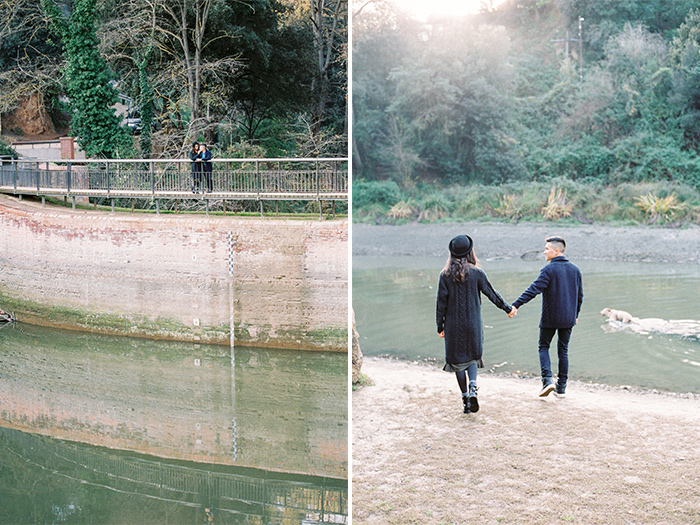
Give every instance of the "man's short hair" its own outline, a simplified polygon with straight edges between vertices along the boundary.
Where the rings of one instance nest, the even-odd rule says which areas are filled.
[[[566,248],[566,244],[565,240],[561,237],[557,236],[552,236],[554,237],[550,237],[546,238],[546,243],[548,243],[552,244],[554,248],[558,249],[563,254]]]

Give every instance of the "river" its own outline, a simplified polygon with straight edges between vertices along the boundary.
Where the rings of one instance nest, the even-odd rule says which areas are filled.
[[[700,341],[695,337],[683,337],[654,333],[642,334],[613,329],[599,313],[605,307],[625,310],[640,318],[685,319],[700,319],[697,308],[700,285],[700,268],[694,264],[677,264],[635,263],[585,260],[578,263],[584,279],[584,304],[569,347],[571,380],[637,387],[682,393],[700,393]],[[387,355],[403,359],[429,361],[441,366],[444,358],[443,341],[436,335],[435,304],[439,272],[445,264],[445,257],[354,255],[353,260],[353,306],[364,355]],[[485,337],[484,358],[486,369],[499,373],[540,376],[537,346],[540,299],[536,299],[520,308],[515,319],[510,319],[484,297],[482,307]],[[495,258],[481,262],[494,286],[507,302],[513,302],[537,276],[545,260],[540,256],[525,260],[519,257]],[[556,363],[554,344],[551,352]]]
[[[264,523],[273,518],[308,523],[347,522],[348,417],[347,354],[236,347],[233,357],[228,347],[107,336],[49,329],[19,323],[0,329],[0,479],[1,523],[43,523],[63,521],[192,523],[212,519],[219,523]]]

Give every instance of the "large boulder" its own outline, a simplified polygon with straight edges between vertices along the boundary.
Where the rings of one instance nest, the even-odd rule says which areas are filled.
[[[361,371],[363,356],[360,348],[359,335],[356,329],[354,311],[353,309],[352,316],[352,380],[353,384],[358,383],[360,380]]]

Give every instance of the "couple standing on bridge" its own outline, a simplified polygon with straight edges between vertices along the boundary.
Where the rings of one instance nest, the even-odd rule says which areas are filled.
[[[548,263],[541,271],[538,277],[510,307],[493,287],[481,268],[474,252],[472,239],[467,235],[460,235],[450,240],[448,260],[440,275],[436,309],[438,335],[445,339],[445,371],[455,372],[461,392],[465,413],[477,412],[479,408],[476,383],[477,367],[483,367],[483,329],[481,317],[481,294],[486,295],[491,302],[513,318],[520,307],[542,293],[542,313],[540,323],[539,354],[542,382],[540,397],[547,397],[553,390],[560,397],[564,397],[568,375],[568,346],[572,330],[578,319],[583,299],[582,279],[580,270],[563,255],[566,248],[565,240],[560,237],[548,237],[545,241],[544,255]],[[558,375],[556,387],[553,382],[549,352],[550,343],[558,330]],[[467,373],[470,382],[467,387]]]
[[[212,158],[212,153],[204,143],[200,144],[196,142],[192,144],[192,148],[189,154],[190,160],[192,161],[191,168],[193,180],[191,192],[196,193],[200,191],[200,187],[204,177],[207,187],[207,193],[211,193],[213,188],[212,179],[212,173],[213,169],[211,160]]]

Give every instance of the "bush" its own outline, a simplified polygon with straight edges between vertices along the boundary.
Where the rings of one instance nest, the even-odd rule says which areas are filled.
[[[7,144],[1,139],[0,140],[0,156],[10,156],[14,159],[18,159],[18,155],[16,151]]]
[[[352,187],[352,200],[354,209],[362,209],[374,205],[385,207],[389,209],[403,199],[399,186],[393,181],[372,181],[358,180],[353,182]]]
[[[413,221],[429,222],[501,219],[513,221],[571,220],[587,222],[600,221],[634,223],[672,221],[696,223],[700,215],[700,192],[692,185],[663,182],[604,184],[595,179],[588,179],[584,182],[554,178],[543,182],[520,182],[497,185],[461,185],[442,188],[423,186],[402,195],[393,184],[361,182],[361,207],[353,200],[353,214],[357,221],[389,222],[393,223]],[[650,212],[645,209],[639,196],[652,195],[649,204],[656,207]],[[376,204],[367,200],[370,195],[379,195],[384,199]],[[394,198],[398,199],[391,205],[387,204]]]

